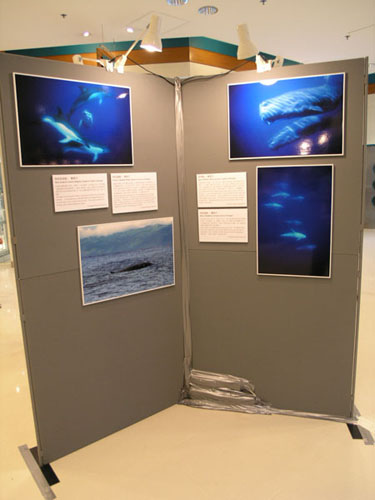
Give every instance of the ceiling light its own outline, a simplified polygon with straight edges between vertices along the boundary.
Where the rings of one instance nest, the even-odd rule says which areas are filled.
[[[178,6],[185,5],[187,4],[189,0],[167,0],[168,5],[174,6]]]
[[[246,24],[242,24],[237,26],[237,30],[239,39],[237,54],[237,59],[241,60],[246,59],[252,57],[258,53],[258,49],[252,42],[249,35],[248,28]]]
[[[92,34],[88,31],[85,31],[81,34],[83,35],[81,36],[88,37]]]
[[[134,28],[133,28],[129,26],[129,27],[126,28],[126,31],[129,33],[134,33]]]
[[[152,52],[162,52],[162,42],[160,36],[160,17],[154,14],[153,14],[148,25],[144,30],[132,44],[127,51],[123,54],[116,56],[103,46],[101,48],[97,48],[97,57],[105,56],[107,59],[97,59],[82,57],[81,55],[77,54],[73,56],[73,63],[82,65],[84,60],[85,61],[95,62],[106,68],[107,71],[112,72],[115,70],[119,73],[124,73],[125,66],[128,56],[136,46],[141,39],[141,48],[145,49]],[[98,56],[99,49],[101,51]]]
[[[218,8],[214,6],[204,6],[200,8],[199,7],[198,12],[199,14],[208,15],[213,15],[217,13],[218,12]]]
[[[162,44],[160,34],[160,26],[161,24],[160,17],[154,14],[152,14],[150,22],[148,26],[147,31],[142,41],[140,47],[151,52],[162,52]]]

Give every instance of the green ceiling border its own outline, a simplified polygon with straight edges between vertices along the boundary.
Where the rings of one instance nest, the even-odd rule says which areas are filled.
[[[171,38],[163,39],[163,48],[189,47],[196,48],[232,57],[236,57],[237,53],[237,45],[206,37],[182,37],[178,38]],[[102,43],[85,44],[61,46],[47,47],[27,49],[11,50],[4,51],[12,54],[37,57],[42,57],[77,54],[91,53],[96,52],[96,48]],[[105,47],[112,51],[127,51],[133,42],[131,41],[123,41],[121,42],[108,42],[104,43]],[[284,59],[284,66],[295,65],[300,63],[296,61],[288,59]],[[260,53],[268,59],[274,59],[275,55],[262,52]],[[369,83],[375,83],[375,72],[369,75]],[[135,48],[140,50],[140,41]],[[248,60],[255,60],[254,56]]]

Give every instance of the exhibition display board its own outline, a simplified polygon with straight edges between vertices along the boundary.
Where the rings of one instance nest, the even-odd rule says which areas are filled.
[[[194,81],[184,86],[185,156],[188,195],[193,365],[194,369],[233,374],[251,380],[255,385],[257,395],[277,408],[342,416],[351,416],[353,408],[358,312],[358,300],[360,281],[363,208],[363,169],[365,149],[365,85],[367,72],[366,59],[317,64],[299,65],[275,69],[270,73],[242,72],[204,81]],[[228,161],[228,117],[227,86],[244,87],[246,82],[265,81],[264,90],[270,89],[277,79],[292,78],[345,73],[343,155],[311,157],[305,154],[294,158],[264,158]],[[334,165],[332,233],[332,266],[330,279],[257,275],[257,167],[307,167],[316,165]],[[203,174],[243,172],[247,171],[249,237],[247,243],[199,243],[196,176]],[[298,129],[297,121],[303,120],[310,107],[317,118],[323,110],[304,91],[302,96],[281,95],[276,107],[284,103],[291,108],[302,97],[302,117],[293,111],[291,129]],[[274,191],[267,200],[274,215],[270,219],[271,231],[278,231],[279,217],[294,193],[279,186],[280,194]],[[302,213],[299,207],[292,216],[290,211],[285,217],[288,222],[277,235],[302,233],[301,240],[296,242],[296,247],[315,245],[316,241],[308,240],[302,228]],[[302,148],[320,132],[322,138],[332,130],[324,124],[320,129],[308,129],[299,139]],[[256,144],[263,140],[254,126],[241,131],[243,138]],[[254,109],[246,100],[238,108],[244,116],[252,111],[261,117],[265,114],[264,105]],[[295,203],[307,203],[307,210],[317,210],[316,202],[295,192]],[[276,262],[287,247],[275,246]]]
[[[179,231],[175,160],[174,88],[158,78],[132,74],[124,76],[108,73],[100,69],[33,58],[0,54],[0,75],[3,142],[15,254],[15,264],[38,447],[41,463],[48,463],[79,448],[178,402],[183,381],[183,350]],[[102,166],[100,156],[95,166],[75,167],[20,167],[13,82],[13,73],[21,73],[131,88],[134,166]],[[83,306],[82,301],[77,227],[132,221],[136,222],[153,218],[173,220],[174,235],[175,285],[143,293]],[[158,210],[113,214],[111,181],[110,174],[138,173],[153,172],[157,174]],[[78,201],[71,196],[79,181],[87,187],[86,178],[78,176],[88,174],[105,174],[109,198],[107,208],[89,208],[93,199],[102,188],[79,189],[81,201],[85,193],[87,210],[75,205]],[[75,149],[72,153],[84,162],[93,159],[93,155],[79,155],[79,150],[88,147],[77,138],[69,143],[59,142],[64,136],[56,131],[56,144]],[[59,191],[59,206],[69,203],[74,210],[56,212],[52,176],[64,186]],[[76,114],[96,119],[95,109],[88,100]],[[110,274],[120,268],[120,264],[108,270],[108,279],[124,280],[128,273]],[[59,106],[66,115],[61,94],[57,96],[54,120],[64,125],[57,115]],[[34,110],[43,101],[45,93],[33,96]],[[89,129],[76,123],[74,128],[82,137]],[[35,116],[28,127],[41,127]],[[65,133],[73,134],[65,119]],[[104,97],[99,107],[103,108],[108,98]],[[68,113],[75,99],[69,99]],[[66,187],[74,177],[71,190]],[[151,272],[152,266],[140,271]],[[89,179],[89,186],[98,179]]]
[[[356,358],[363,209],[363,186],[366,59],[277,68],[262,76],[253,71],[180,82],[168,82],[150,75],[108,73],[100,69],[0,53],[1,122],[16,271],[40,462],[47,463],[180,401],[184,369],[190,366],[189,348],[193,347],[192,368],[239,376],[254,382],[258,397],[278,408],[344,417],[352,416]],[[249,106],[234,90],[259,89],[257,106]],[[120,107],[125,113],[112,131],[111,116]],[[34,90],[47,82],[52,93]],[[255,120],[260,120],[266,131],[260,135]],[[181,122],[181,82],[185,122]],[[277,80],[287,84],[273,94]],[[62,94],[54,90],[61,82]]]

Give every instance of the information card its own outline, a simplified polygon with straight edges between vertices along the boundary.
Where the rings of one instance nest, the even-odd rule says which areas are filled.
[[[106,208],[109,206],[108,199],[107,174],[86,174],[64,175],[52,175],[55,212],[73,211]]]
[[[198,207],[203,208],[234,207],[247,207],[247,193],[246,172],[240,172],[238,173],[201,174],[197,174],[197,191]]]
[[[111,174],[112,196],[112,210],[113,214],[158,210],[157,183],[157,176],[155,171],[150,173],[119,173]]]
[[[199,242],[214,242],[237,243],[248,243],[248,209],[227,209],[205,210],[198,210],[199,232]]]

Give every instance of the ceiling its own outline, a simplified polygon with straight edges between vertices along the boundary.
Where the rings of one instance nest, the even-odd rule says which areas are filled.
[[[162,38],[173,38],[191,36],[203,36],[235,44],[238,42],[236,28],[238,24],[247,23],[251,38],[260,51],[284,57],[304,63],[319,62],[368,56],[370,64],[369,73],[375,73],[375,0],[267,0],[264,5],[258,0],[189,0],[187,5],[175,7],[167,5],[167,0],[112,0],[107,4],[101,0],[84,1],[80,0],[0,0],[0,50],[5,50],[133,40],[148,23],[152,12],[162,16]],[[204,5],[215,5],[220,10],[213,16],[198,15],[198,8]],[[129,25],[136,27],[133,34],[128,34],[124,28]],[[86,30],[92,33],[90,37],[84,38],[81,33]],[[351,32],[349,39],[344,36]],[[64,19],[60,14],[68,14]]]

